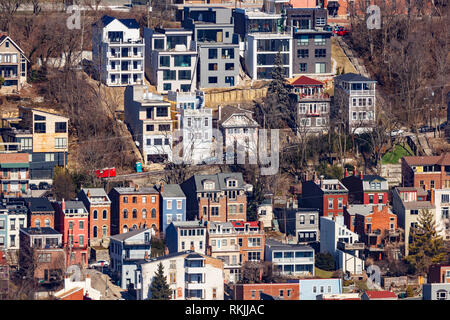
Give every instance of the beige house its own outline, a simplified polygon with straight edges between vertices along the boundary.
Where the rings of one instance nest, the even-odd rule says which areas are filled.
[[[0,34],[0,75],[4,80],[4,82],[0,89],[0,93],[2,94],[19,92],[27,81],[27,61],[29,61],[22,50],[10,37],[5,34]]]

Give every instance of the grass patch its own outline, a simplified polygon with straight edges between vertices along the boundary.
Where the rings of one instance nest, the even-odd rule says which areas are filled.
[[[332,278],[333,272],[334,271],[327,271],[320,269],[316,267],[315,268],[315,276],[319,277],[320,278]]]
[[[412,151],[408,145],[404,145],[396,145],[392,151],[385,154],[382,158],[382,164],[398,164],[400,159],[405,156],[413,155]]]

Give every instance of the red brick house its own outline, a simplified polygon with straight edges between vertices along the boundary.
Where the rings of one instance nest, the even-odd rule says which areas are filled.
[[[450,265],[440,265],[434,264],[429,267],[428,275],[427,279],[427,283],[450,283]]]
[[[66,254],[66,265],[69,266],[73,264],[78,264],[86,266],[88,263],[88,246],[89,234],[88,213],[84,205],[81,201],[64,201],[64,198],[62,202],[57,202],[53,204],[56,211],[55,220],[55,228],[61,233],[64,247]]]
[[[344,177],[341,181],[344,186],[348,189],[348,204],[387,204],[388,200],[388,193],[389,189],[387,180],[382,177],[378,175],[364,175],[362,172],[358,175],[352,175]]]
[[[89,246],[97,246],[101,244],[102,239],[107,239],[110,235],[110,225],[111,217],[110,213],[111,205],[111,201],[103,188],[87,188],[81,190],[78,194],[78,199],[83,202],[89,214]]]
[[[127,187],[113,188],[108,195],[111,201],[111,235],[125,233],[134,229],[149,228],[153,228],[156,234],[161,230],[160,221],[160,194],[155,187],[141,187],[137,185],[134,187]]]
[[[235,284],[232,289],[233,300],[262,300],[261,297],[263,294],[271,296],[275,298],[286,300],[299,300],[300,296],[300,287],[298,282],[294,283],[267,283],[245,284]]]
[[[243,264],[248,261],[260,261],[264,260],[265,236],[263,227],[263,223],[257,221],[247,222],[237,221],[233,221],[232,224],[236,232],[237,236],[237,243],[240,249],[240,264]]]
[[[421,187],[427,191],[434,189],[450,188],[450,153],[446,153],[439,156],[413,156],[403,157],[401,161],[402,171],[402,186],[407,187]]]
[[[333,216],[331,217],[343,216],[344,207],[348,205],[348,190],[338,179],[322,179],[318,180],[305,181],[302,185],[302,197],[299,205],[304,208],[319,208],[319,215],[324,217]]]
[[[17,197],[24,196],[29,189],[29,181],[30,177],[29,164],[29,153],[0,153],[0,194],[6,196],[12,196]]]
[[[25,198],[25,203],[28,209],[28,220],[27,218],[28,227],[34,228],[43,227],[55,228],[55,210],[48,198],[43,197],[39,198]]]
[[[354,210],[355,220],[355,232],[359,234],[362,240],[366,245],[370,253],[381,253],[384,251],[384,247],[387,242],[399,241],[400,235],[397,229],[397,216],[391,211],[387,205],[353,205],[352,208],[347,208],[347,210]]]

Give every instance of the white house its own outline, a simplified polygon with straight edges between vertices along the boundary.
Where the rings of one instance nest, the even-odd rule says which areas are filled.
[[[450,203],[450,189],[434,189],[435,218],[436,226],[436,230],[440,236],[442,236],[444,240],[450,240],[450,217],[449,213]]]
[[[92,287],[91,284],[91,279],[89,275],[86,275],[86,276],[85,280],[81,281],[73,281],[68,277],[65,278],[64,283],[64,288],[54,294],[55,298],[61,298],[70,293],[75,289],[79,288],[83,289],[83,295],[93,300],[100,300],[102,296],[100,292]]]
[[[248,154],[250,163],[256,163],[257,153],[259,124],[252,118],[252,113],[247,110],[230,106],[219,108],[219,119],[218,123],[222,129],[227,155],[227,162],[229,161],[234,162],[234,159],[228,159],[228,153],[233,153],[236,149],[240,155],[243,150],[244,154]],[[238,155],[238,163],[241,162]]]
[[[320,217],[320,253],[331,253],[335,258],[337,264],[337,268],[342,270],[344,272],[349,272],[352,274],[362,274],[364,271],[364,261],[360,257],[360,251],[364,250],[364,244],[359,242],[359,235],[356,233],[348,229],[344,224],[343,216],[335,217],[335,221],[330,217]]]
[[[171,300],[224,300],[224,282],[223,261],[219,259],[214,258],[189,251],[166,255],[158,258],[144,260],[140,262],[136,271],[140,284],[137,294],[137,300],[145,300],[151,298],[151,284],[160,263],[163,265],[164,274],[167,278],[168,285],[172,293]]]
[[[167,227],[166,232],[166,243],[170,253],[186,251],[187,250],[191,250],[202,254],[206,254],[207,236],[207,231],[205,223],[201,221],[174,221]]]
[[[92,25],[92,60],[94,68],[99,72],[100,80],[108,86],[122,86],[138,84],[143,84],[144,78],[144,52],[145,50],[144,41],[140,35],[140,29],[139,25],[135,19],[117,19],[113,17],[105,15],[98,21]]]
[[[259,221],[263,224],[263,228],[267,228],[272,229],[273,213],[273,208],[272,199],[266,198],[263,202],[257,206],[257,211],[258,221]]]
[[[15,203],[6,203],[6,208],[8,209],[7,222],[8,226],[7,227],[7,234],[8,238],[7,245],[7,249],[17,250],[20,249],[20,243],[19,239],[20,235],[20,228],[27,228],[27,219],[28,209],[23,204]]]
[[[124,114],[125,122],[130,129],[134,139],[143,156],[145,164],[152,162],[172,161],[172,136],[173,122],[171,117],[170,102],[164,101],[161,95],[148,92],[148,88],[144,85],[135,85],[133,86],[128,86],[125,91],[124,105]]]

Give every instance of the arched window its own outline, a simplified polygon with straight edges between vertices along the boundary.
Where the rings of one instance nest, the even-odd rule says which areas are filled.
[[[45,219],[45,227],[50,227],[50,220],[49,219]]]
[[[156,210],[157,209],[153,208],[151,210],[151,218],[156,218]]]
[[[123,211],[123,218],[126,219],[128,218],[128,211],[129,210],[125,209]]]
[[[128,228],[127,225],[124,225],[123,228],[123,233],[127,233],[128,232]]]
[[[37,219],[35,221],[35,226],[36,228],[40,228],[40,221],[41,220]]]
[[[107,226],[105,225],[103,225],[102,230],[102,235],[103,237],[107,237]]]
[[[142,209],[142,218],[145,219],[147,218],[147,211],[144,207],[144,209]]]
[[[137,229],[137,227],[134,223],[132,227],[133,229]]]
[[[155,224],[152,224],[152,229],[154,229],[154,231],[157,231],[157,228]]]
[[[132,211],[132,215],[133,219],[136,219],[137,217],[137,209],[133,209]]]
[[[98,219],[98,214],[97,210],[94,210],[93,213],[93,219],[96,220]]]
[[[107,210],[105,210],[107,209],[103,210],[102,215],[103,213],[103,218],[102,216],[103,220],[107,220]]]
[[[93,229],[93,238],[97,238],[98,233],[98,229],[97,226],[94,226]]]

